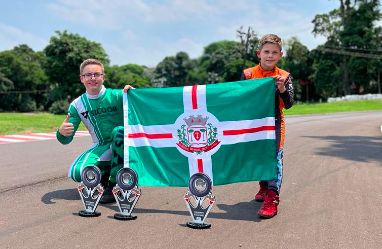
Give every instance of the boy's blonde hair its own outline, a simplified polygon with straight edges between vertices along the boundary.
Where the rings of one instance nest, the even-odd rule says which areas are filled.
[[[88,65],[94,65],[92,64],[99,65],[102,67],[102,73],[104,72],[104,68],[103,64],[99,61],[95,59],[88,59],[84,61],[83,61],[80,66],[80,74],[82,75],[84,67]]]
[[[278,45],[280,49],[281,52],[282,48],[282,43],[281,38],[274,34],[267,34],[262,37],[259,42],[259,51],[260,49],[260,52],[264,45],[268,43]]]

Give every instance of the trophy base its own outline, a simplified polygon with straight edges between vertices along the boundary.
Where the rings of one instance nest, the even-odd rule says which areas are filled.
[[[210,223],[199,223],[191,222],[187,222],[187,224],[186,224],[189,228],[198,229],[208,229],[212,226],[211,225]]]
[[[133,220],[137,219],[137,216],[133,214],[127,215],[125,215],[121,213],[116,213],[114,216],[115,219],[120,220]]]
[[[97,217],[101,215],[101,213],[99,212],[89,212],[85,210],[82,210],[78,212],[79,216],[84,217]]]

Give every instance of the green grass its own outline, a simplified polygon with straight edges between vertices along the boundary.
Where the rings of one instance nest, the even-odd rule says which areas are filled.
[[[9,135],[31,133],[54,132],[60,127],[66,116],[67,115],[56,115],[45,113],[0,113],[0,135]],[[79,130],[86,130],[85,126],[81,123]]]
[[[327,103],[303,104],[295,104],[291,109],[283,111],[287,115],[301,115],[314,114],[333,113],[344,112],[365,111],[378,110],[382,110],[382,98],[377,100],[366,100],[346,101]]]
[[[26,114],[20,113],[0,113],[0,135],[7,135],[31,133],[50,132],[55,132],[62,123],[65,118],[65,115],[54,115],[46,113],[30,113]],[[382,110],[382,99],[377,100],[346,101],[329,103],[305,104],[296,104],[290,109],[283,112],[287,115],[297,115],[316,114],[325,113],[348,112],[360,111],[377,110]],[[82,122],[78,130],[86,130]]]

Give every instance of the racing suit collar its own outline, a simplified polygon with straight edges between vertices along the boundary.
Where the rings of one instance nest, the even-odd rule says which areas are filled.
[[[270,77],[278,74],[279,70],[276,65],[272,70],[268,71],[267,71],[262,68],[260,62],[258,65],[258,70],[260,74],[262,74],[263,77]]]
[[[96,95],[91,95],[86,92],[86,94],[87,98],[92,99],[96,99],[100,97],[104,94],[106,88],[104,88],[106,87],[102,85],[101,91]]]

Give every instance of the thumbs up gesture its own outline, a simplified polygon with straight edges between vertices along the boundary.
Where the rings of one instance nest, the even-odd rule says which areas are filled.
[[[64,136],[71,136],[73,132],[74,128],[73,124],[71,123],[69,123],[70,114],[69,113],[60,127],[59,129],[59,133]]]

